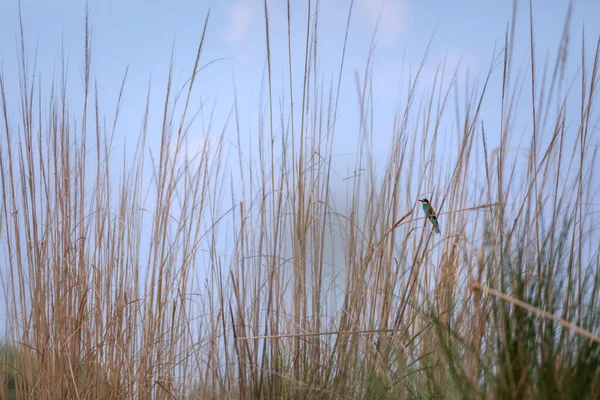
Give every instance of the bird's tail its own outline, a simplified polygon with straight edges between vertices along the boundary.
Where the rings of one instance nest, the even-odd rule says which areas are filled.
[[[438,222],[436,221],[438,220],[432,220],[433,226],[434,231],[439,234],[441,234],[441,233]]]

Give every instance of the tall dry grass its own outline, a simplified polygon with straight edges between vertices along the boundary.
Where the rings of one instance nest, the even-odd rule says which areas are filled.
[[[23,42],[19,97],[9,96],[4,88],[7,77],[0,75],[3,144],[0,153],[3,290],[9,319],[7,341],[3,346],[1,398],[549,398],[600,398],[598,230],[593,208],[596,197],[599,62],[600,40],[589,55],[582,43],[579,82],[564,75],[571,51],[569,18],[554,63],[539,67],[531,16],[529,71],[514,70],[514,24],[509,25],[502,50],[494,53],[487,76],[462,87],[458,71],[439,66],[432,85],[423,85],[419,79],[427,58],[409,78],[395,116],[389,153],[383,167],[376,166],[371,144],[374,134],[373,47],[357,83],[360,117],[356,161],[343,199],[334,191],[333,146],[343,133],[335,125],[343,115],[339,100],[345,58],[330,86],[318,67],[318,8],[310,3],[303,60],[292,60],[290,6],[288,1],[288,98],[278,98],[273,89],[268,5],[265,1],[266,96],[259,99],[267,111],[259,115],[258,135],[249,152],[242,144],[249,129],[241,125],[237,101],[217,140],[209,139],[192,161],[187,158],[186,147],[197,112],[189,105],[199,81],[208,17],[186,86],[174,89],[169,73],[161,111],[150,109],[150,92],[135,152],[128,148],[121,159],[111,152],[127,78],[126,73],[111,123],[104,123],[90,70],[93,46],[87,33],[85,42],[83,115],[72,115],[66,95],[65,69],[49,97],[44,97]],[[489,126],[481,115],[490,86],[501,85],[500,126]],[[415,201],[425,193],[439,210],[442,236],[434,235]],[[238,153],[226,155],[224,148],[225,125],[236,128]],[[229,254],[219,255],[219,226],[231,225]],[[231,204],[226,203],[227,167],[239,169],[239,186],[230,188]],[[518,113],[529,112],[530,128],[524,133],[513,130]],[[161,131],[159,148],[150,148],[147,139],[150,128]],[[161,126],[149,127],[148,115],[161,112]],[[455,105],[456,123],[449,133],[446,120]],[[497,132],[500,144],[490,148],[491,132]],[[303,86],[292,86],[296,73],[302,74]],[[511,146],[519,134],[522,147],[517,153]],[[19,115],[8,114],[12,104],[19,104]],[[571,109],[579,111],[576,122],[567,118]],[[568,90],[581,93],[574,104]],[[283,104],[278,116],[273,103]]]

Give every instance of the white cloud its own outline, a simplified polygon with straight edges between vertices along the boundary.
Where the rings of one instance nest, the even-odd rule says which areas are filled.
[[[227,11],[227,19],[225,35],[225,40],[230,43],[235,43],[241,41],[246,35],[252,19],[252,9],[250,6],[238,3],[230,7]]]
[[[373,24],[379,19],[379,37],[385,42],[392,42],[399,38],[402,32],[406,14],[406,0],[360,0],[361,7]]]

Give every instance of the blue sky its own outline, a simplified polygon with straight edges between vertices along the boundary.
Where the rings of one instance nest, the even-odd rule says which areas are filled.
[[[101,112],[111,122],[122,77],[128,65],[129,72],[118,130],[116,153],[123,153],[123,140],[133,143],[139,134],[149,82],[155,107],[160,107],[172,54],[174,59],[174,85],[177,89],[188,79],[207,12],[211,10],[202,64],[218,59],[201,73],[195,105],[202,101],[215,102],[215,127],[217,135],[231,109],[235,79],[243,133],[249,137],[256,134],[261,80],[266,58],[263,2],[258,0],[180,1],[143,1],[89,0],[89,7],[92,32],[92,76],[98,83]],[[357,94],[353,73],[364,71],[376,22],[380,16],[373,62],[373,84],[375,108],[374,153],[383,155],[379,161],[385,162],[392,134],[393,114],[397,107],[401,71],[415,70],[421,61],[428,43],[433,37],[428,62],[423,72],[422,83],[425,88],[433,79],[437,65],[446,58],[449,72],[461,61],[463,76],[484,78],[494,52],[502,47],[506,28],[512,13],[512,1],[355,0],[349,36],[342,87],[336,149],[339,154],[351,154],[358,136]],[[61,46],[68,61],[69,99],[74,110],[81,106],[85,3],[81,0],[42,1],[22,0],[21,5],[29,61],[33,62],[37,45],[37,69],[43,92],[48,93],[53,78],[60,76]],[[319,64],[324,82],[337,76],[350,0],[321,0],[319,20]],[[18,0],[0,0],[0,68],[7,82],[8,98],[18,95],[17,38],[19,34]],[[535,0],[533,4],[537,59],[544,60],[548,53],[553,60],[562,33],[568,2],[563,0]],[[287,44],[286,1],[269,0],[273,74],[275,102],[281,97],[281,81],[287,78]],[[600,33],[600,0],[575,0],[572,22],[571,50],[573,62],[580,62],[581,30],[585,25],[587,51],[591,51]],[[301,88],[307,1],[292,0],[292,38],[295,88]],[[529,61],[529,3],[519,0],[517,20],[515,68],[526,68]],[[499,126],[499,78],[491,84],[482,116],[490,126]],[[18,124],[18,102],[9,105],[10,124]],[[498,141],[496,130],[489,129],[491,149]],[[156,126],[162,116],[157,113],[151,116],[150,126]],[[449,126],[453,127],[453,109],[449,109]],[[530,121],[520,119],[521,129],[526,129]],[[151,140],[157,140],[159,132],[150,130]],[[570,69],[566,75],[575,76],[575,69]],[[340,160],[340,175],[345,165]],[[351,156],[346,161],[353,162],[355,157]]]
[[[266,57],[264,22],[264,5],[261,0],[179,1],[135,1],[89,0],[89,7],[92,32],[92,76],[98,84],[101,114],[111,121],[124,70],[129,68],[117,138],[133,142],[139,133],[149,81],[154,107],[161,107],[171,55],[174,59],[174,85],[177,89],[188,79],[207,12],[211,12],[202,64],[218,59],[201,73],[195,102],[206,101],[215,107],[215,134],[219,132],[233,104],[234,78],[239,101],[240,119],[245,135],[252,137],[257,131],[258,102]],[[363,74],[377,18],[379,22],[373,59],[374,121],[374,152],[388,151],[401,80],[401,72],[415,71],[423,56],[428,43],[433,38],[428,60],[422,75],[422,89],[432,82],[437,65],[446,58],[448,72],[461,62],[463,78],[468,70],[471,80],[485,75],[494,51],[502,47],[505,31],[511,18],[513,1],[466,1],[355,0],[342,82],[338,141],[336,151],[340,154],[352,153],[358,134],[358,105],[354,74]],[[59,77],[63,49],[67,60],[69,86],[68,97],[74,110],[81,106],[85,2],[81,0],[42,1],[22,0],[21,5],[28,58],[31,65],[37,50],[37,74],[44,93],[48,93],[52,80]],[[319,65],[322,80],[327,83],[338,71],[350,0],[321,0],[319,20]],[[0,67],[7,82],[8,97],[18,99],[18,65],[19,1],[3,0],[0,4]],[[538,62],[555,56],[569,2],[564,0],[533,1],[536,48]],[[269,0],[273,74],[275,103],[281,98],[281,82],[287,79],[287,47],[286,0]],[[575,0],[572,22],[571,59],[575,68],[580,60],[581,29],[585,25],[588,53],[592,50],[600,31],[600,0]],[[296,99],[298,104],[301,88],[307,1],[293,0],[292,5],[292,41]],[[515,59],[515,68],[526,69],[529,62],[529,3],[518,1]],[[497,70],[481,114],[488,126],[499,126],[500,88]],[[18,122],[18,102],[9,103],[9,114],[13,125]],[[490,149],[497,143],[497,129],[488,129]],[[161,113],[152,113],[150,126],[157,126]],[[449,108],[447,130],[452,128],[453,109]],[[526,130],[529,123],[526,111],[521,127]],[[576,71],[573,67],[566,76],[576,77]],[[159,132],[150,132],[156,139]],[[523,94],[525,105],[529,99]]]
[[[139,127],[144,98],[150,76],[153,81],[153,94],[163,90],[172,50],[175,58],[175,84],[183,82],[189,73],[207,11],[211,8],[204,61],[222,59],[205,70],[200,89],[203,98],[218,99],[221,111],[227,113],[232,102],[232,76],[236,81],[242,115],[252,119],[257,115],[253,108],[260,89],[260,78],[265,61],[264,10],[261,0],[181,1],[138,1],[90,0],[89,5],[93,37],[92,75],[99,83],[101,100],[107,115],[111,113],[125,68],[130,65],[125,104],[130,112],[124,113],[122,124]],[[377,94],[378,121],[385,126],[390,123],[397,96],[400,69],[407,65],[417,66],[430,39],[434,35],[424,80],[431,79],[437,65],[444,57],[448,58],[449,69],[459,61],[475,75],[486,73],[495,44],[500,48],[507,24],[511,17],[512,1],[452,1],[356,0],[350,32],[342,96],[351,108],[357,103],[353,73],[364,69],[376,20],[381,10],[381,16],[374,59],[374,88]],[[54,71],[60,67],[62,41],[69,62],[71,87],[75,92],[81,85],[85,3],[80,0],[44,1],[22,0],[21,5],[29,54],[33,55],[37,44],[38,70],[47,87]],[[349,0],[322,0],[320,4],[320,63],[326,76],[335,72],[339,64]],[[556,49],[569,2],[562,0],[534,1],[536,39],[539,58],[544,57],[547,49]],[[17,76],[16,39],[18,28],[18,0],[3,0],[0,4],[0,60],[5,77]],[[270,0],[274,79],[280,81],[287,66],[285,4],[283,0]],[[577,47],[581,28],[585,23],[590,49],[599,32],[600,2],[592,0],[574,1],[573,40]],[[296,66],[301,66],[307,1],[292,1],[292,41]],[[527,62],[528,2],[519,1],[516,60]]]

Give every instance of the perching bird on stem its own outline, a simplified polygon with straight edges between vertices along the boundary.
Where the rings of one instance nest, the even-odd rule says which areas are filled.
[[[437,216],[433,208],[429,202],[429,200],[425,198],[421,199],[417,199],[422,203],[422,206],[426,216],[433,225],[433,228],[436,233],[441,233],[437,219]]]

